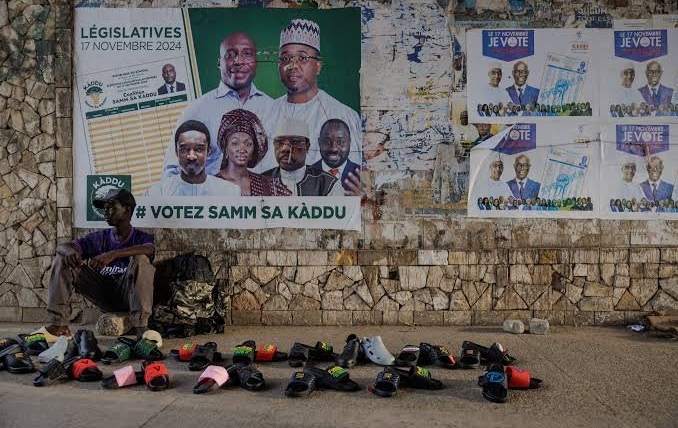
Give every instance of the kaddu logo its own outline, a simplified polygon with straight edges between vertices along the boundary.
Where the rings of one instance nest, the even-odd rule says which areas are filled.
[[[534,55],[534,30],[482,30],[483,56],[498,59],[504,61],[510,61]]]
[[[104,84],[99,81],[91,81],[82,86],[85,93],[85,104],[91,108],[98,108],[105,104],[107,100],[104,90]]]
[[[614,31],[615,56],[618,57],[641,62],[667,55],[668,51],[667,34],[667,30],[642,30],[638,31]]]
[[[616,128],[616,150],[639,156],[645,156],[667,151],[669,143],[669,125],[617,125]]]
[[[107,194],[110,190],[123,188],[131,192],[131,175],[87,175],[87,221],[101,221],[105,220],[104,211],[93,206],[93,201],[98,197],[102,197]]]

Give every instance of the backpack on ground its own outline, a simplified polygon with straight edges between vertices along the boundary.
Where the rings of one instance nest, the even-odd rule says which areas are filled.
[[[207,257],[192,252],[179,255],[166,263],[164,271],[156,282],[153,313],[149,323],[149,327],[160,332],[165,337],[186,337],[199,334],[220,333],[224,331],[224,315],[223,294],[218,286],[210,263]]]

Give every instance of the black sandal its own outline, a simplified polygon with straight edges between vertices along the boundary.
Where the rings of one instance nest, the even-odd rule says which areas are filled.
[[[233,363],[238,365],[245,366],[250,364],[254,361],[255,357],[255,353],[256,345],[255,341],[247,340],[241,344],[236,347],[233,352]]]
[[[394,365],[398,366],[411,367],[416,366],[420,353],[420,347],[413,345],[407,345],[402,348],[399,354],[396,358]]]
[[[339,391],[348,392],[359,391],[362,388],[356,382],[350,379],[349,371],[337,365],[335,365],[326,369],[322,369],[317,367],[306,367],[304,371],[316,377],[316,385],[319,388],[328,388]]]
[[[376,395],[387,398],[395,396],[400,382],[400,377],[398,373],[396,373],[385,371],[381,371],[376,377],[374,385],[368,388],[368,390]]]
[[[200,371],[206,369],[216,359],[221,359],[221,354],[216,352],[217,347],[218,345],[214,342],[208,342],[203,345],[196,346],[190,359],[188,367],[190,371]]]
[[[238,379],[240,387],[250,391],[257,391],[265,389],[265,381],[262,373],[252,365],[248,365],[246,366],[239,366],[237,370],[238,375]]]
[[[457,362],[453,355],[452,357],[446,347],[421,342],[420,345],[420,353],[417,365],[423,366],[433,364],[440,367],[448,369],[453,369],[457,368]]]
[[[487,370],[483,376],[479,377],[478,385],[482,387],[482,393],[483,397],[490,401],[497,403],[503,403],[507,402],[508,394],[508,387],[506,374],[505,374],[503,365],[496,363],[494,363],[489,365]]]
[[[293,374],[285,390],[285,395],[289,397],[299,397],[308,396],[316,387],[316,377],[310,373],[299,371]]]
[[[355,334],[352,334],[347,337],[345,346],[341,353],[336,359],[336,364],[344,368],[351,368],[355,366],[359,360],[362,349],[360,341]]]
[[[49,385],[61,381],[67,380],[69,377],[67,372],[62,363],[58,359],[54,358],[43,366],[39,371],[40,374],[33,380],[33,385],[37,387]]]
[[[4,349],[0,354],[0,359],[6,371],[13,374],[24,374],[31,373],[36,371],[35,367],[31,359],[22,349],[21,345],[12,345]]]
[[[431,373],[426,369],[421,367],[416,366],[411,368],[408,370],[400,369],[393,367],[386,367],[385,371],[398,374],[400,376],[400,380],[403,386],[419,389],[434,390],[439,390],[444,388],[444,387],[441,381],[431,377]]]

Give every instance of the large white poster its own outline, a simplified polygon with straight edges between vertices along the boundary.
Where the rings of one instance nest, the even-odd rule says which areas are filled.
[[[678,29],[644,29],[642,30],[626,30],[609,32],[605,34],[607,49],[604,77],[601,81],[601,116],[612,119],[629,119],[637,123],[639,118],[651,120],[666,121],[668,117],[678,116]]]
[[[644,219],[664,217],[678,219],[678,207],[676,203],[678,196],[678,148],[674,142],[678,140],[678,124],[655,123],[649,124],[618,123],[606,125],[601,134],[602,144],[601,185],[601,218],[627,218]]]
[[[357,8],[295,12],[283,10],[223,9],[137,9],[77,8],[75,12],[74,168],[74,224],[78,227],[103,227],[103,213],[90,204],[96,194],[112,187],[126,188],[134,194],[137,204],[132,223],[142,227],[192,228],[257,228],[282,227],[360,230],[362,146],[362,126],[359,112],[360,14]]]
[[[519,123],[511,126],[471,149],[471,183],[469,192],[468,215],[476,217],[544,217],[595,218],[599,209],[598,186],[600,153],[599,128],[597,124]]]
[[[598,117],[598,86],[600,70],[599,58],[604,37],[608,33],[602,30],[552,29],[535,30],[521,29],[506,29],[484,30],[469,30],[466,35],[468,51],[468,102],[469,120],[473,123],[514,123],[518,121],[531,121],[538,122],[567,117],[568,122],[581,122],[583,117]]]

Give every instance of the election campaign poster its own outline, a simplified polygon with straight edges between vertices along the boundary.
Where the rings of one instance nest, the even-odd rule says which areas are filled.
[[[678,29],[638,29],[614,31],[604,34],[609,46],[606,52],[605,78],[601,79],[601,116],[621,122],[628,121],[637,123],[639,118],[660,122],[674,119],[666,119],[678,115],[678,66]]]
[[[597,168],[600,156],[599,125],[585,123],[570,125],[551,123],[518,123],[510,126],[471,149],[471,180],[468,204],[468,215],[472,217],[549,217],[572,218],[596,218],[599,204],[598,191],[599,172]]]
[[[605,218],[618,218],[640,219],[667,218],[678,219],[678,151],[674,142],[678,140],[678,124],[656,123],[618,123],[605,125],[601,131],[602,149],[601,178],[600,182],[601,202],[600,217]]]
[[[470,121],[474,123],[515,123],[519,121],[544,122],[555,119],[566,120],[571,123],[598,116],[598,85],[600,66],[598,62],[605,30],[555,29],[542,30],[520,29],[476,29],[467,31],[466,40],[468,51],[468,108]]]
[[[131,190],[137,203],[132,222],[139,227],[244,229],[279,227],[359,230],[363,131],[360,116],[361,21],[359,8],[327,10],[261,10],[245,8],[127,9],[75,8],[75,58],[73,154],[74,180],[74,223],[76,227],[103,227],[106,213],[92,206],[92,201],[114,187]]]

